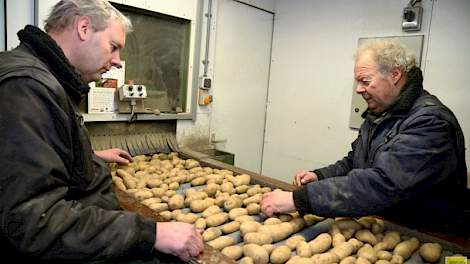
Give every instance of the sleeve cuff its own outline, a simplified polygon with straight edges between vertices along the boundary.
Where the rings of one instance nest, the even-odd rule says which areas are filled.
[[[156,222],[152,219],[143,219],[139,217],[138,224],[140,226],[141,232],[139,240],[135,245],[130,251],[131,255],[140,256],[150,256],[154,251],[154,247],[156,236]]]
[[[308,198],[307,188],[304,187],[304,188],[299,189],[294,191],[293,194],[294,203],[296,208],[300,215],[304,215],[305,214],[310,213],[311,209],[310,204]]]
[[[310,171],[314,173],[318,176],[318,180],[322,180],[326,178],[325,177],[322,172],[318,169],[312,171]]]

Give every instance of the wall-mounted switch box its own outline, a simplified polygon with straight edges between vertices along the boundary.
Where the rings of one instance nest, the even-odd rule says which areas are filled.
[[[423,8],[421,6],[409,7],[411,6],[404,8],[403,12],[402,29],[404,31],[417,31],[421,30],[421,25],[423,12]]]
[[[124,84],[126,85],[122,85],[119,89],[119,97],[120,101],[129,101],[132,99],[143,99],[147,97],[146,87],[143,85],[138,85],[134,84],[132,85]]]

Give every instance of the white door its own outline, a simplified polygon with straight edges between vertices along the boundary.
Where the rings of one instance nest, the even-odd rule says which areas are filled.
[[[231,0],[219,0],[218,10],[215,49],[213,103],[211,122],[210,128],[212,137],[217,143],[215,148],[235,154],[235,166],[260,173],[263,147],[270,62],[274,14]]]

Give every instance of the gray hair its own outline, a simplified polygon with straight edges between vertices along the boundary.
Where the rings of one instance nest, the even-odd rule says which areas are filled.
[[[61,32],[72,24],[76,16],[84,16],[90,18],[93,30],[98,31],[102,31],[106,29],[110,19],[114,19],[122,25],[126,33],[133,31],[131,21],[107,1],[103,0],[60,0],[52,9],[48,17],[44,22],[45,26],[44,27],[46,32]]]
[[[360,45],[356,53],[356,61],[364,52],[371,52],[372,56],[374,60],[377,64],[379,68],[379,72],[383,74],[389,73],[395,67],[397,67],[404,72],[408,73],[412,68],[417,66],[416,57],[413,51],[412,51],[402,44],[397,41],[391,40],[370,40]]]

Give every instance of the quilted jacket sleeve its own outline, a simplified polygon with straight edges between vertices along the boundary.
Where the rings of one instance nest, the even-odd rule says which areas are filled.
[[[376,153],[373,165],[369,168],[347,170],[351,164],[348,158],[331,167],[321,170],[327,174],[323,180],[309,184],[304,188],[294,192],[294,200],[297,208],[302,212],[312,212],[316,214],[329,217],[336,216],[357,216],[373,214],[414,196],[418,196],[434,187],[455,172],[458,165],[457,151],[455,145],[455,134],[454,129],[448,120],[437,114],[442,108],[428,106],[426,110],[422,110],[412,118],[403,123],[402,131],[393,138]],[[330,177],[336,173],[340,174],[348,170],[346,177]]]

